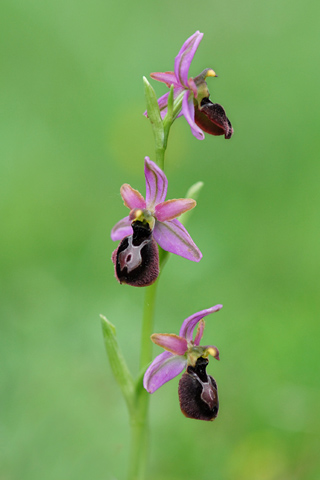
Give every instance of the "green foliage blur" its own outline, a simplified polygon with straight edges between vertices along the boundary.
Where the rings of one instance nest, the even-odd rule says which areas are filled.
[[[172,255],[159,282],[155,332],[177,333],[184,317],[220,302],[225,308],[207,319],[204,341],[219,346],[221,362],[211,361],[207,371],[217,379],[220,396],[220,414],[214,423],[186,419],[179,410],[176,378],[151,396],[150,479],[253,480],[319,480],[320,389],[319,384],[319,190],[319,2],[279,0],[265,2],[237,1],[168,2],[95,0],[2,0],[0,8],[1,67],[0,84],[1,112],[0,170],[1,266],[0,315],[0,480],[124,480],[129,446],[128,417],[124,401],[113,378],[104,349],[99,314],[104,314],[116,327],[119,341],[133,373],[137,375],[143,290],[117,284],[110,258],[115,245],[110,238],[110,228],[127,213],[119,194],[120,185],[127,182],[144,193],[143,156],[154,156],[152,129],[141,113],[145,110],[142,76],[154,71],[173,70],[174,58],[185,40],[197,30],[205,33],[190,70],[191,77],[211,66],[220,77],[207,79],[212,101],[223,104],[236,132],[231,140],[207,135],[204,141],[196,141],[183,117],[175,122],[170,133],[166,162],[169,185],[168,198],[183,197],[190,185],[200,180],[206,182],[187,228],[204,255],[199,265]],[[167,91],[166,86],[150,80],[159,96]]]

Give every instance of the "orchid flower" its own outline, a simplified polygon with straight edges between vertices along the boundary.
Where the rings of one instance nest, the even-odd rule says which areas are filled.
[[[227,140],[232,136],[233,132],[231,124],[226,115],[225,111],[221,105],[212,103],[209,99],[210,94],[205,80],[208,77],[217,77],[216,73],[210,68],[205,69],[202,73],[193,78],[188,76],[190,66],[195,53],[203,37],[203,33],[196,31],[193,35],[186,40],[175,59],[174,68],[174,72],[156,72],[149,74],[153,79],[165,83],[169,88],[172,84],[174,88],[173,93],[174,100],[182,98],[181,111],[177,116],[183,115],[189,124],[193,135],[200,140],[204,139],[204,132],[214,135],[224,135]],[[169,92],[158,99],[158,102],[161,113],[161,117],[164,118],[167,112],[168,100]]]
[[[171,334],[153,334],[150,339],[156,344],[164,348],[166,351],[157,356],[145,372],[143,383],[144,387],[149,393],[153,393],[164,384],[180,374],[183,370],[188,369],[182,377],[179,384],[179,396],[181,409],[184,414],[191,418],[199,418],[205,420],[211,420],[216,417],[218,410],[218,406],[217,385],[213,378],[206,374],[205,368],[208,363],[207,357],[211,355],[219,360],[219,351],[214,345],[200,346],[200,342],[204,331],[204,317],[221,309],[222,305],[219,304],[208,309],[200,311],[184,320],[181,327],[179,335]],[[194,341],[193,336],[195,328],[198,325]],[[190,394],[190,384],[193,388]],[[203,412],[199,414],[199,409]],[[204,416],[209,418],[201,418]]]
[[[167,179],[163,171],[147,157],[145,159],[146,199],[128,184],[122,185],[120,192],[125,205],[130,209],[130,214],[118,222],[111,231],[112,240],[123,240],[112,255],[116,276],[120,283],[127,283],[139,286],[150,285],[157,278],[158,272],[157,264],[158,260],[158,250],[155,245],[156,241],[162,249],[196,262],[201,261],[202,255],[185,228],[176,218],[185,212],[195,207],[195,200],[182,198],[165,201],[168,183]],[[127,273],[135,272],[138,267],[139,279],[138,284],[129,282]],[[145,274],[149,269],[150,261],[152,265],[152,280],[145,278]],[[151,252],[151,256],[143,251],[144,247]]]

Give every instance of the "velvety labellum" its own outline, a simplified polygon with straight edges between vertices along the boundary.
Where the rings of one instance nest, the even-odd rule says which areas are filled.
[[[119,282],[139,287],[151,285],[157,279],[159,272],[159,261],[158,248],[151,231],[148,225],[138,221],[132,223],[133,234],[124,238],[119,245],[117,249],[113,252],[112,259],[115,266],[115,275]]]
[[[181,411],[186,417],[196,419],[210,421],[214,420],[217,416],[219,407],[217,384],[215,380],[211,376],[206,374],[206,367],[209,361],[205,358],[201,357],[198,358],[195,366],[193,367],[189,365],[186,371],[182,376],[179,382],[179,387],[178,391]]]
[[[210,101],[209,98],[203,98],[200,107],[195,106],[195,123],[205,132],[215,136],[224,135],[226,139],[230,139],[233,133],[233,129],[231,123],[227,117],[224,108],[219,104],[215,104]]]

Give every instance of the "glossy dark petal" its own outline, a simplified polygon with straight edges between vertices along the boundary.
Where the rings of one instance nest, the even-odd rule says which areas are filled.
[[[208,98],[203,98],[201,102],[201,107],[195,106],[195,123],[205,132],[215,136],[224,135],[226,139],[230,139],[233,133],[233,129],[224,109],[221,105],[212,103]]]
[[[182,376],[179,382],[179,387],[178,391],[181,411],[186,417],[200,420],[211,421],[217,418],[219,406],[217,385],[214,379],[206,373],[206,367],[208,363],[207,359],[201,357],[196,361],[196,367],[188,366],[186,371]]]
[[[133,234],[124,238],[120,243],[118,247],[112,254],[112,258],[115,268],[115,275],[119,283],[124,283],[133,286],[141,287],[151,285],[157,279],[159,272],[159,259],[158,248],[151,231],[149,227],[138,221],[132,224]]]

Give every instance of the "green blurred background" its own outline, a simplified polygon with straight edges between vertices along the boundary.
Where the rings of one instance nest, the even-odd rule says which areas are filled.
[[[220,78],[208,80],[212,100],[224,106],[236,132],[230,141],[207,135],[202,143],[194,138],[183,118],[172,127],[167,154],[168,198],[183,196],[191,184],[199,180],[206,182],[188,228],[204,256],[199,265],[174,256],[166,266],[159,286],[155,332],[177,332],[183,319],[196,311],[223,302],[223,311],[208,317],[204,340],[220,347],[221,363],[211,361],[207,371],[216,378],[220,391],[220,415],[213,424],[188,420],[180,412],[177,394],[178,378],[166,385],[151,397],[151,454],[149,479],[179,480],[193,478],[227,480],[319,480],[320,395],[319,376],[319,26],[320,4],[316,1],[250,1],[156,2],[49,0],[2,0],[0,17],[1,57],[0,96],[1,100],[0,241],[1,277],[0,480],[109,480],[125,478],[129,440],[126,407],[111,374],[103,344],[99,314],[104,313],[117,327],[118,337],[134,374],[137,373],[143,290],[119,285],[114,278],[110,257],[115,245],[110,239],[110,228],[127,213],[119,194],[121,184],[127,182],[144,193],[143,156],[154,158],[151,127],[141,113],[145,110],[142,75],[173,69],[174,59],[185,39],[199,29],[205,34],[189,72],[192,77],[212,66]],[[152,82],[159,96],[166,92],[166,86]]]

